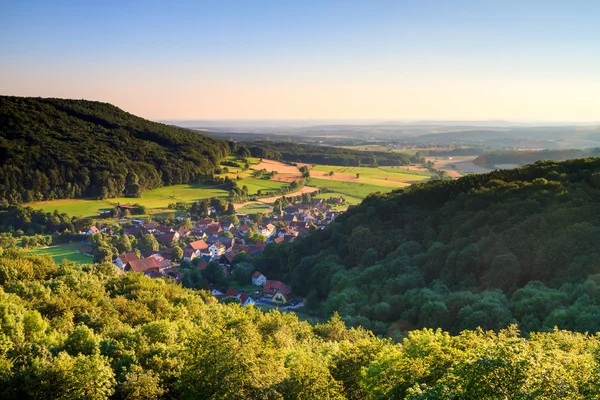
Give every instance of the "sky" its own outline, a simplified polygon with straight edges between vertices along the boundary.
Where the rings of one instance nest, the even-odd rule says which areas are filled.
[[[499,119],[518,121],[600,121],[600,1],[508,1],[383,1],[271,0],[249,1],[63,1],[0,0],[0,95],[81,98],[109,102],[129,112],[152,120],[233,119],[474,120]]]

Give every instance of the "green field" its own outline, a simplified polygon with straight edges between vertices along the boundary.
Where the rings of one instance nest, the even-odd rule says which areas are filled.
[[[241,214],[246,214],[267,213],[271,208],[271,207],[265,204],[257,202],[252,202],[236,210],[236,213]]]
[[[315,172],[328,173],[333,170],[334,175],[330,178],[336,180],[336,173],[340,181],[351,179],[356,179],[356,174],[360,174],[358,180],[351,183],[359,183],[380,186],[387,186],[396,188],[405,186],[410,183],[429,179],[431,174],[424,171],[415,171],[400,167],[350,167],[338,166],[316,165],[311,170],[311,175],[318,177]]]
[[[342,193],[336,192],[328,192],[326,193],[320,193],[315,196],[317,198],[329,199],[331,197],[335,197],[340,196],[344,198],[348,204],[355,205],[362,203],[363,197],[358,197]],[[347,208],[347,205],[343,206],[339,206],[332,207],[335,209],[343,209]]]
[[[184,184],[164,187],[143,192],[141,198],[114,198],[103,200],[93,200],[73,199],[59,200],[31,203],[25,204],[36,209],[41,209],[47,212],[52,212],[57,209],[61,213],[66,213],[71,216],[78,216],[82,217],[93,216],[97,216],[100,210],[113,208],[115,204],[121,203],[128,204],[138,203],[150,209],[167,209],[169,204],[179,202],[191,202],[200,199],[216,197],[224,197],[228,195],[228,191],[220,188],[200,183],[193,184]]]
[[[93,258],[79,253],[78,252],[82,245],[78,243],[66,243],[43,248],[37,248],[25,251],[30,254],[41,255],[48,255],[52,257],[56,263],[60,264],[64,258],[68,260],[80,264],[89,264],[93,263]]]
[[[395,189],[394,187],[386,186],[380,186],[360,183],[358,182],[345,182],[323,179],[310,178],[308,185],[321,188],[326,188],[335,192],[347,198],[348,201],[351,201],[350,196],[363,200],[368,194],[376,192],[389,192]],[[329,197],[330,193],[323,193],[324,196]]]
[[[248,187],[248,193],[251,195],[256,194],[259,189],[264,194],[272,191],[289,187],[289,183],[257,178],[249,178],[236,182],[241,189],[244,185]]]

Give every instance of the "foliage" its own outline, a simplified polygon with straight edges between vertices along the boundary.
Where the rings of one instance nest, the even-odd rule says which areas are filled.
[[[421,327],[441,327],[454,333],[464,329],[501,329],[516,321],[524,332],[551,330],[554,326],[584,332],[600,331],[596,316],[600,316],[600,297],[597,293],[600,228],[600,214],[597,209],[600,198],[600,186],[595,182],[600,170],[600,159],[591,158],[564,162],[543,162],[513,170],[501,170],[482,175],[472,175],[453,181],[434,181],[418,184],[387,194],[369,195],[360,206],[339,217],[326,228],[271,251],[268,247],[255,262],[256,268],[271,278],[290,283],[294,292],[304,297],[310,294],[314,308],[316,295],[326,316],[337,310],[351,325],[363,325],[381,334],[400,332]]]
[[[13,203],[70,198],[106,198],[122,196],[139,197],[144,190],[205,179],[230,151],[229,143],[215,140],[183,129],[148,121],[125,112],[110,104],[80,100],[45,99],[2,96],[0,100],[0,159],[4,160],[0,168],[0,199]]]
[[[399,399],[464,398],[497,399],[512,398],[579,399],[594,398],[599,391],[599,337],[556,330],[522,338],[514,326],[496,333],[480,330],[463,332],[457,336],[427,329],[412,332],[400,343],[379,339],[363,329],[348,329],[336,314],[330,321],[312,326],[291,314],[274,311],[265,313],[251,306],[219,303],[206,292],[185,289],[171,281],[152,279],[137,273],[121,273],[110,264],[79,266],[68,263],[57,265],[48,257],[28,256],[17,250],[7,250],[0,258],[0,397],[4,399],[283,399]]]

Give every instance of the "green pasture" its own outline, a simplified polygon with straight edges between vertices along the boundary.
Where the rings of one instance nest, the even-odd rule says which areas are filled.
[[[308,185],[321,188],[326,188],[340,194],[345,197],[350,201],[350,196],[363,200],[368,194],[376,192],[389,192],[395,189],[394,187],[386,186],[380,186],[355,182],[346,182],[323,179],[310,178]],[[324,193],[320,195],[328,197],[334,193]]]
[[[77,252],[81,247],[81,243],[65,243],[42,248],[36,248],[29,250],[25,250],[28,254],[43,255],[48,255],[52,257],[56,263],[60,264],[64,258],[65,259],[80,264],[89,264],[93,263],[93,258],[79,253]]]

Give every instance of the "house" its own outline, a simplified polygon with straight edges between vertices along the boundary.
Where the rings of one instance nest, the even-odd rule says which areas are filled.
[[[101,231],[95,226],[91,226],[85,233],[85,235],[88,235],[97,234]]]
[[[220,224],[218,223],[210,223],[205,229],[205,233],[207,233],[209,235],[218,235],[219,232],[220,234],[223,230]]]
[[[234,226],[231,222],[227,221],[223,221],[219,223],[223,231],[227,232],[231,230]]]
[[[196,267],[196,269],[201,271],[205,269],[208,265],[209,264],[205,261],[201,261]]]
[[[169,232],[171,233],[166,233],[157,235],[156,238],[157,242],[162,244],[169,245],[178,240],[179,240],[180,237],[178,232]]]
[[[159,226],[161,227],[156,228],[156,231],[160,234],[166,234],[174,232],[172,231],[174,230],[169,227],[163,226]]]
[[[274,303],[281,304],[285,304],[290,300],[292,293],[291,288],[283,283],[279,281],[271,280],[266,280],[265,284],[263,288],[263,296],[269,299]]]
[[[149,233],[153,233],[156,231],[157,227],[158,226],[154,223],[150,222],[143,225],[143,228],[145,232]]]
[[[292,222],[297,221],[297,218],[295,214],[287,214],[283,216],[283,221],[286,222]]]
[[[171,264],[171,260],[168,259],[164,257],[161,254],[155,253],[147,257],[148,258],[152,258],[156,260],[161,268],[168,268]]]
[[[204,240],[197,240],[189,243],[190,248],[191,248],[196,251],[205,252],[207,251],[209,246],[208,245]]]
[[[216,289],[213,289],[212,292],[213,295],[217,297],[223,296],[223,292],[220,291]]]
[[[262,235],[266,237],[267,239],[276,234],[276,228],[272,223],[271,225],[270,223],[263,227],[259,227],[259,228],[258,232]]]
[[[220,257],[219,262],[223,264],[229,264],[229,265],[233,264],[233,261],[236,255],[237,255],[237,251],[229,251],[231,252],[226,252]]]
[[[248,294],[244,293],[243,293],[241,294],[240,294],[238,298],[239,298],[242,306],[247,306],[251,304],[255,304],[256,303]]]
[[[180,237],[186,237],[190,236],[190,235],[192,231],[191,229],[185,227],[185,226],[181,226],[177,231],[179,233]]]
[[[115,265],[119,268],[123,270],[127,264],[127,263],[131,261],[139,260],[139,259],[138,255],[134,252],[128,252],[130,253],[125,253],[115,259]]]
[[[154,271],[160,271],[161,267],[160,263],[154,258],[148,258],[144,259],[141,259],[129,261],[124,268],[125,271],[141,272],[148,275]]]
[[[239,292],[233,289],[229,288],[225,293],[223,296],[223,298],[234,297],[238,298],[240,294]]]
[[[186,261],[191,261],[197,257],[198,256],[197,251],[191,248],[185,248],[184,250],[184,254],[183,259]]]
[[[226,249],[224,244],[220,242],[216,242],[215,244],[211,245],[208,249],[212,257],[213,258],[217,258],[224,254]]]
[[[240,226],[238,230],[241,233],[239,234],[245,235],[246,233],[250,228],[250,226],[246,224],[244,224]]]
[[[257,271],[253,273],[252,278],[252,285],[259,286],[264,286],[267,280],[265,276],[261,273]]]
[[[285,241],[284,237],[278,237],[273,240],[273,243],[280,244],[285,242]]]

